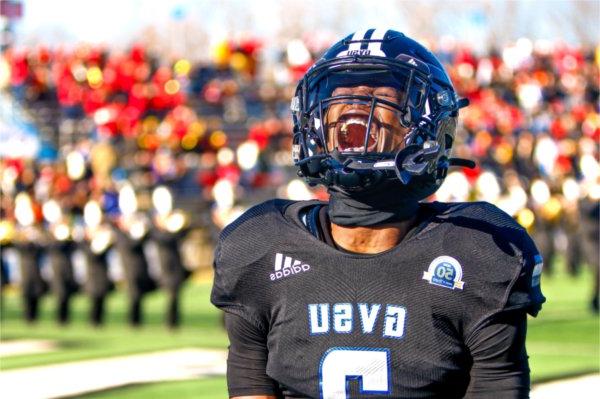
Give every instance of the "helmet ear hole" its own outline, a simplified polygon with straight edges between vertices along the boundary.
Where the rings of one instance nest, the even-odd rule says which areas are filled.
[[[445,136],[445,147],[443,147],[447,150],[451,149],[453,144],[453,137],[447,134]]]

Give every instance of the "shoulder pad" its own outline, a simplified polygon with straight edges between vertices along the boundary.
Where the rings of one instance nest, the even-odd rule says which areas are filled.
[[[542,268],[542,259],[533,241],[524,228],[517,223],[512,217],[492,204],[485,202],[446,204],[437,217],[445,224],[450,224],[444,240],[445,248],[454,250],[470,263],[472,272],[471,280],[476,293],[490,313],[520,309],[524,309],[532,315],[537,315],[545,299],[541,292],[540,279]]]
[[[267,258],[276,252],[281,240],[283,226],[286,222],[282,215],[285,208],[294,202],[276,199],[262,203],[251,208],[224,229],[221,234],[215,250],[214,265],[214,277],[211,300],[214,305],[226,311],[239,315],[263,331],[268,323],[270,293],[269,276],[272,266],[272,260]]]
[[[484,221],[493,226],[500,228],[504,227],[521,230],[523,229],[512,217],[493,204],[487,202],[479,201],[480,202],[436,203],[441,211],[438,217],[447,219],[450,218],[463,218],[468,219],[474,222],[479,221]]]
[[[282,221],[282,214],[287,206],[294,202],[276,199],[267,201],[252,207],[222,230],[215,251],[215,267],[222,268],[238,267],[251,264],[262,257],[264,253],[268,251],[272,244]]]
[[[223,229],[220,235],[220,240],[226,239],[232,232],[242,225],[248,222],[255,222],[262,217],[268,216],[274,214],[282,214],[285,209],[290,205],[294,203],[294,201],[281,199],[272,199],[251,207],[239,217]]]
[[[449,223],[460,228],[469,230],[469,235],[456,242],[474,242],[482,235],[493,239],[494,245],[489,245],[485,247],[489,252],[496,247],[501,250],[507,255],[512,256],[519,256],[520,253],[529,250],[537,250],[533,244],[526,231],[515,219],[494,205],[486,202],[467,203],[445,204],[447,206],[436,216],[445,223]]]

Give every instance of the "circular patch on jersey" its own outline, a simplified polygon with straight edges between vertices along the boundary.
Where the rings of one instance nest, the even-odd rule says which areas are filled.
[[[429,266],[427,271],[423,273],[423,279],[427,280],[430,284],[436,285],[452,289],[463,289],[464,283],[462,280],[462,268],[459,262],[455,258],[448,256],[439,256],[432,261]]]

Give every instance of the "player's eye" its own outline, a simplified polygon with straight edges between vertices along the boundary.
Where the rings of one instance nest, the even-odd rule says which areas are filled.
[[[374,92],[374,95],[378,97],[388,98],[392,98],[395,99],[398,97],[398,93],[394,90],[388,89],[379,89]]]
[[[338,96],[349,95],[353,94],[351,89],[349,88],[337,88],[333,91],[332,95],[334,96]]]

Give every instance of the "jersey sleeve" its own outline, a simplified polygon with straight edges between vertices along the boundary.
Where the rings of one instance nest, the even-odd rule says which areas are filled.
[[[465,259],[469,259],[470,280],[465,283],[465,302],[462,310],[464,342],[472,357],[471,380],[466,398],[527,398],[529,394],[530,373],[525,345],[527,314],[537,316],[545,299],[541,291],[542,259],[534,243],[525,230],[508,215],[491,204],[478,204],[469,209],[468,218],[457,219],[456,223],[461,223],[469,229],[458,232],[451,240],[468,237],[468,244],[463,246]]]
[[[273,266],[269,256],[276,252],[274,241],[277,234],[277,224],[274,214],[278,213],[280,204],[276,200],[263,203],[250,209],[223,230],[216,246],[214,260],[214,277],[211,295],[211,302],[217,307],[227,312],[241,317],[261,331],[267,334],[270,317],[270,306],[273,295],[269,277]]]
[[[217,245],[215,252],[214,269],[214,278],[211,296],[211,302],[217,307],[228,313],[234,314],[244,319],[258,329],[265,332],[268,324],[263,309],[265,306],[260,299],[261,293],[260,287],[253,287],[254,278],[251,274],[252,265],[244,265],[242,261],[232,259],[224,253],[223,247],[228,245],[221,242]]]
[[[542,304],[546,301],[541,289],[541,276],[543,268],[543,260],[533,241],[525,231],[521,231],[521,244],[519,248],[519,253],[518,260],[520,271],[514,282],[510,287],[509,294],[505,306],[505,310],[518,309],[525,309],[531,316],[536,316],[541,309]]]
[[[467,334],[481,327],[498,313],[520,310],[536,317],[546,299],[541,292],[541,278],[543,262],[534,242],[524,229],[510,216],[490,203],[477,203],[467,206],[462,214],[455,216],[454,224],[460,224],[467,229],[459,229],[445,239],[450,242],[464,242],[460,245],[461,255],[470,265],[469,270],[468,293],[467,306],[462,314],[468,318]]]
[[[466,342],[474,334],[501,313],[515,311],[534,316],[538,314],[545,299],[541,290],[542,259],[534,243],[525,230],[510,216],[492,204],[481,203],[452,204],[450,209],[442,214],[447,226],[442,246],[444,252],[456,255],[456,260],[464,266],[461,271],[464,287],[456,296],[457,300],[442,305],[453,315],[456,327]]]

